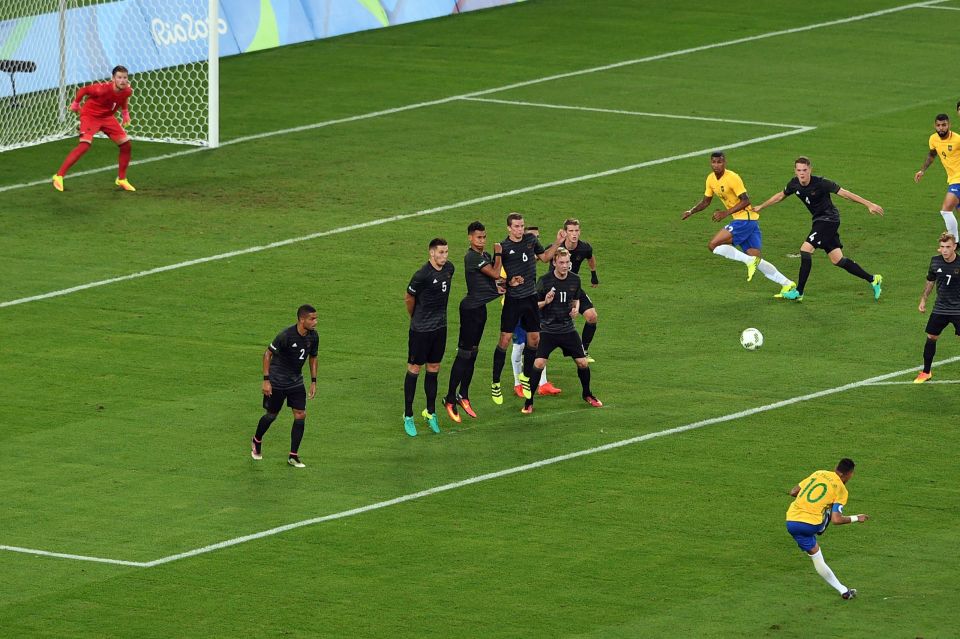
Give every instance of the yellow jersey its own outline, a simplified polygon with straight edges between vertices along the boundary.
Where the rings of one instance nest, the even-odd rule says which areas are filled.
[[[801,490],[788,509],[786,516],[786,521],[796,521],[819,525],[824,519],[824,515],[832,509],[833,504],[845,505],[848,498],[848,492],[845,485],[835,471],[819,470],[809,476],[800,483]]]
[[[726,168],[719,180],[712,171],[707,175],[704,196],[711,197],[715,195],[719,197],[727,209],[734,207],[740,202],[740,195],[746,193],[744,183],[738,174]],[[759,220],[759,215],[750,205],[732,215],[734,220]]]
[[[929,149],[936,152],[946,172],[948,184],[956,184],[960,183],[960,136],[951,131],[946,139],[941,139],[939,135],[935,133],[930,136],[929,141]]]

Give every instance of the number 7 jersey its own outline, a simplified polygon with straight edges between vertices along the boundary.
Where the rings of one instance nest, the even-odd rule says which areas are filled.
[[[834,504],[838,504],[840,512],[848,500],[848,492],[845,485],[836,472],[832,470],[817,470],[799,484],[801,490],[788,509],[786,516],[786,521],[795,521],[813,524],[819,524],[823,522],[825,513],[829,512]]]

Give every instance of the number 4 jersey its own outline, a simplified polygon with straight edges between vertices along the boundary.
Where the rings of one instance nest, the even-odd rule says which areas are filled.
[[[311,330],[305,335],[300,335],[297,329],[297,325],[293,325],[280,332],[270,344],[268,348],[273,354],[269,369],[269,381],[274,388],[284,389],[303,385],[302,368],[308,357],[317,357],[319,337],[315,330]]]
[[[817,470],[800,483],[801,490],[789,508],[786,514],[786,521],[797,521],[812,524],[822,524],[825,514],[831,510],[833,505],[838,504],[840,513],[848,498],[848,491],[837,473],[831,470]]]

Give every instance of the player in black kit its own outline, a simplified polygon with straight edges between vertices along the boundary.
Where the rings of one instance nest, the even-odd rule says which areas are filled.
[[[526,344],[523,355],[523,372],[520,376],[524,397],[531,398],[530,375],[540,337],[540,323],[536,290],[536,260],[549,263],[564,237],[564,231],[559,229],[556,241],[545,249],[534,234],[525,232],[525,223],[522,214],[514,212],[507,216],[508,237],[501,242],[502,252],[502,265],[505,273],[506,291],[501,317],[500,338],[494,353],[493,374],[491,389],[492,400],[497,404],[502,404],[503,400],[500,380],[506,357],[506,351],[518,321],[527,333]]]
[[[427,405],[422,415],[433,432],[440,433],[436,412],[436,399],[438,388],[438,375],[446,344],[447,322],[446,312],[455,267],[448,261],[448,244],[443,238],[434,238],[429,244],[429,259],[413,276],[407,288],[405,299],[406,308],[411,318],[408,342],[408,363],[404,386],[404,430],[410,436],[416,436],[417,432],[413,416],[413,403],[420,369],[425,363],[427,371],[424,383]]]
[[[565,355],[574,358],[582,388],[582,398],[593,407],[602,407],[602,403],[593,395],[590,386],[590,369],[580,336],[577,332],[573,320],[579,312],[581,285],[579,276],[571,272],[570,254],[566,249],[559,247],[553,261],[553,268],[538,280],[536,289],[541,316],[541,334],[532,371],[531,384],[535,388],[552,351],[559,347]],[[525,399],[525,404],[521,412],[528,414],[533,412],[533,395]]]
[[[265,350],[262,363],[263,371],[262,387],[264,414],[260,419],[254,436],[251,442],[251,455],[254,460],[262,460],[262,439],[282,408],[285,401],[294,414],[288,464],[301,469],[306,465],[300,460],[298,450],[304,434],[307,398],[313,399],[316,393],[317,376],[318,335],[315,330],[318,320],[317,310],[309,305],[301,305],[297,311],[297,323],[281,331]],[[302,369],[305,361],[309,361],[311,380],[309,391],[304,388]]]
[[[953,324],[956,335],[960,336],[960,263],[957,259],[957,240],[950,233],[942,233],[939,238],[938,254],[931,259],[925,286],[920,298],[918,310],[925,313],[927,299],[936,283],[937,295],[935,304],[927,323],[925,330],[927,334],[923,354],[923,368],[913,383],[923,383],[932,377],[931,369],[936,350],[937,342],[942,332],[949,324]]]
[[[805,204],[812,216],[812,229],[801,247],[801,264],[796,288],[774,296],[793,300],[802,301],[805,285],[812,267],[812,254],[818,248],[824,250],[833,264],[870,283],[873,289],[875,301],[879,299],[883,277],[879,274],[871,275],[851,259],[843,256],[839,233],[840,219],[839,211],[830,198],[831,193],[863,205],[873,214],[883,216],[883,208],[841,187],[831,180],[811,174],[811,164],[809,159],[801,156],[795,160],[795,176],[782,191],[775,194],[762,204],[753,208],[758,213],[763,209],[779,202],[793,193]]]
[[[464,273],[468,292],[461,302],[459,308],[460,325],[457,355],[451,368],[448,391],[443,403],[451,420],[461,423],[458,406],[472,418],[477,416],[469,401],[469,386],[474,372],[478,350],[487,318],[487,303],[499,297],[503,292],[500,286],[501,247],[499,243],[494,244],[494,257],[485,251],[487,235],[483,223],[476,221],[470,224],[467,229],[470,246],[464,257]]]
[[[591,274],[591,287],[596,288],[599,284],[596,261],[591,244],[580,239],[581,228],[579,220],[570,218],[564,222],[565,238],[562,246],[569,251],[571,260],[571,272],[579,275],[582,262],[587,261]],[[581,288],[579,313],[584,317],[585,322],[581,337],[587,358],[590,363],[594,361],[589,354],[590,346],[597,329],[597,313],[592,301],[585,291]]]

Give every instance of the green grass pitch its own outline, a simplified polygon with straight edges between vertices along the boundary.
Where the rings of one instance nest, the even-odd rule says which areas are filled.
[[[74,143],[66,141],[0,155],[0,487],[0,545],[122,561],[118,564],[0,551],[0,637],[924,637],[956,634],[957,386],[852,384],[902,370],[887,382],[910,382],[921,359],[925,318],[916,307],[943,222],[938,212],[946,185],[938,162],[914,185],[936,113],[953,113],[958,95],[949,62],[960,57],[960,43],[941,35],[960,26],[960,1],[894,11],[904,0],[692,3],[532,0],[515,6],[225,59],[222,65],[222,137],[230,140],[341,119],[347,121],[131,166],[135,195],[113,190],[114,146],[99,139],[57,193],[46,182]],[[442,435],[404,436],[400,420],[407,326],[402,294],[433,236],[445,236],[460,268],[468,222],[480,218],[498,240],[513,209],[551,233],[569,216],[579,217],[598,258],[601,287],[592,292],[601,321],[594,344],[593,387],[606,406],[598,411],[581,403],[573,364],[554,357],[547,372],[564,393],[538,402],[535,415],[521,417],[516,397],[497,408],[486,396],[498,314],[492,306],[472,392],[481,419],[455,426],[441,414]],[[817,253],[803,303],[774,300],[777,285],[705,250],[717,226],[706,211],[681,223],[679,214],[699,200],[714,148],[723,148],[757,203],[785,186],[797,155],[810,155],[818,173],[885,207],[883,219],[840,199],[844,253],[886,279],[882,299]],[[251,462],[247,445],[258,418],[262,349],[304,301],[321,309],[319,397],[309,403],[302,471],[285,465],[289,411],[267,433],[262,463]],[[861,597],[845,603],[821,580],[783,528],[789,489],[808,473],[845,457],[858,461],[848,511],[871,514],[869,523],[831,529],[821,539],[827,563]],[[155,565],[144,564],[289,524],[340,513],[548,459],[741,412],[743,416],[457,487]],[[793,197],[763,213],[764,256],[795,280],[810,214]],[[948,331],[940,344],[934,382],[960,382],[959,347]],[[234,251],[236,255],[32,301],[9,302]],[[456,306],[465,289],[459,272],[450,305],[450,341],[440,380],[444,389],[456,338]],[[747,353],[736,338],[749,325],[764,331],[764,348]],[[184,149],[135,142],[135,161]],[[644,61],[532,83],[528,81],[649,57]],[[325,232],[333,233],[255,252],[244,249]],[[355,116],[433,101],[430,105],[360,119]]]

